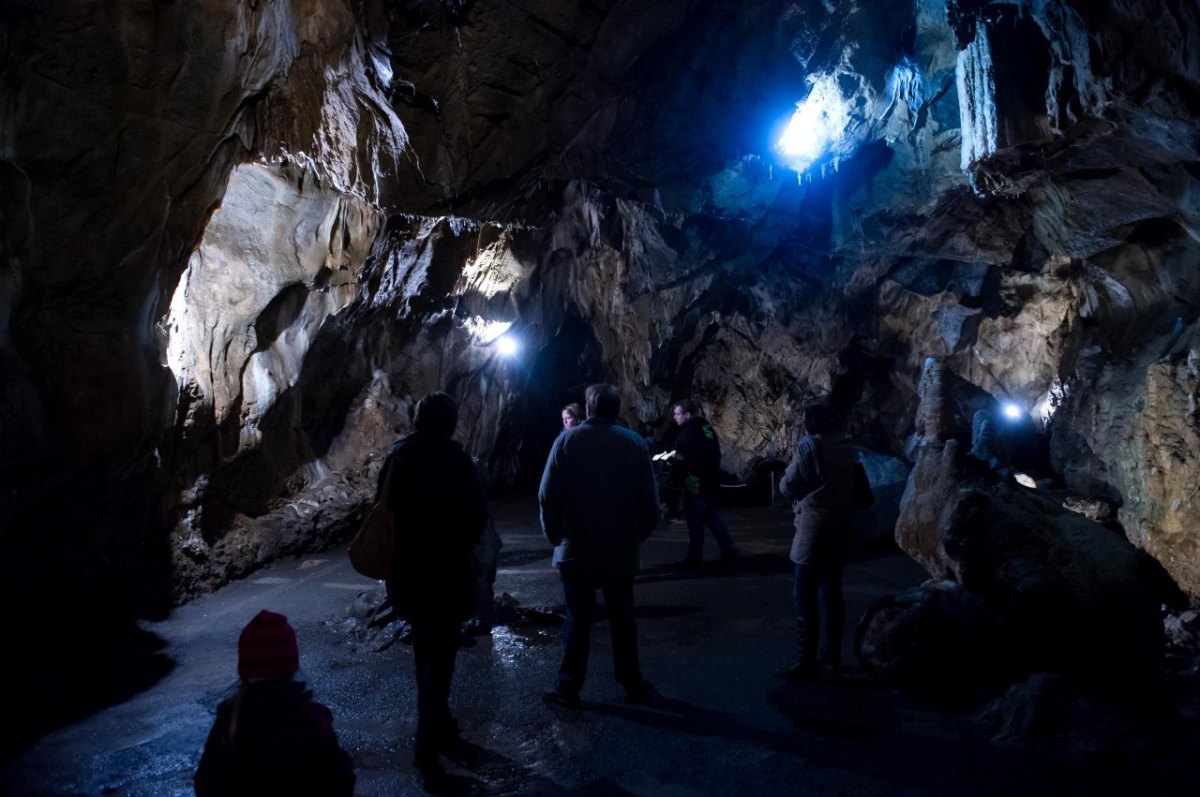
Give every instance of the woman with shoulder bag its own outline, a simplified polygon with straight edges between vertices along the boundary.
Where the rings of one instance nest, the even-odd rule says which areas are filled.
[[[786,680],[809,680],[816,677],[818,661],[834,669],[840,669],[845,610],[842,588],[842,574],[851,549],[856,505],[866,502],[870,489],[853,445],[844,432],[844,421],[840,413],[828,403],[818,402],[805,406],[803,424],[805,435],[798,443],[780,484],[782,494],[793,499],[795,531],[789,556],[794,565],[794,592],[796,619],[797,659],[794,665],[777,674]]]

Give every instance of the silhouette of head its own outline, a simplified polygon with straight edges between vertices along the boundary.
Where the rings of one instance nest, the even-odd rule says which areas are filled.
[[[844,420],[840,412],[827,402],[819,401],[805,405],[803,422],[806,433],[812,435],[840,431],[844,429]]]
[[[449,437],[453,435],[456,427],[458,415],[458,406],[452,397],[445,392],[437,391],[427,395],[419,401],[416,407],[414,421],[414,427],[418,432]]]
[[[595,417],[614,419],[618,417],[620,409],[620,400],[616,387],[610,384],[598,383],[587,387],[585,395],[586,410],[588,418]]]
[[[238,674],[245,683],[293,676],[299,669],[299,657],[297,639],[294,630],[284,615],[263,609],[244,628],[240,634],[238,646]]]

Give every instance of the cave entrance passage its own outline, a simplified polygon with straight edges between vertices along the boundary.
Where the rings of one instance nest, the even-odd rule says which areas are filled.
[[[583,404],[586,385],[606,380],[606,376],[601,361],[600,348],[589,324],[576,315],[567,315],[555,335],[540,351],[530,366],[522,415],[518,457],[518,467],[513,486],[516,491],[527,494],[536,491],[551,447],[562,429],[561,408],[572,401]]]

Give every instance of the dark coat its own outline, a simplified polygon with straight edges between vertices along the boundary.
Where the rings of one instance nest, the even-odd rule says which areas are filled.
[[[721,477],[721,451],[719,441],[714,430],[704,417],[694,416],[681,425],[676,436],[673,477],[675,486],[695,495],[710,497],[719,493]]]
[[[658,515],[657,487],[646,442],[642,437],[610,419],[594,417],[560,434],[549,455],[539,490],[539,503],[544,536],[555,547],[554,564],[563,568],[613,574],[634,574],[639,569],[639,547],[656,527]]]
[[[780,483],[781,494],[793,499],[795,532],[790,553],[791,560],[796,563],[825,565],[844,564],[849,555],[852,542],[854,510],[854,467],[857,460],[856,451],[848,438],[841,431],[804,437],[799,443]]]
[[[475,571],[473,552],[489,519],[486,499],[472,461],[457,442],[445,436],[418,432],[394,444],[379,478],[382,486],[388,467],[395,469],[391,477],[389,503],[393,513],[396,534],[391,573],[387,581],[389,596],[399,615],[415,622],[461,622],[474,615]]]
[[[317,794],[338,797],[353,794],[355,777],[350,756],[339,746],[329,709],[315,702],[303,683],[285,679],[246,684],[235,695],[220,704],[195,777],[195,789],[198,797],[221,797]]]

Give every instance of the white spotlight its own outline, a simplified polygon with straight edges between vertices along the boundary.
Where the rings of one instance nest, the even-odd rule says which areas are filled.
[[[1018,405],[1012,402],[1006,402],[1003,406],[1003,412],[1006,418],[1010,420],[1018,420],[1022,415],[1022,411]]]
[[[518,342],[512,335],[504,335],[497,339],[497,350],[502,356],[509,357],[515,356],[518,352],[520,347]]]

